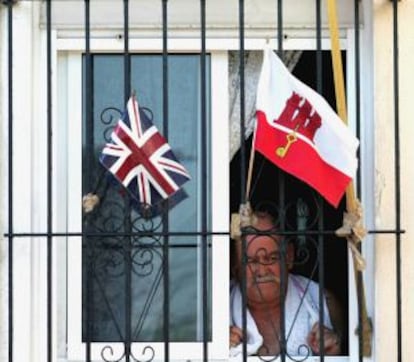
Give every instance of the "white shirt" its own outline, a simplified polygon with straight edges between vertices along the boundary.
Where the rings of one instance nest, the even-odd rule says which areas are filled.
[[[306,277],[290,274],[288,278],[287,294],[285,301],[285,325],[287,348],[287,354],[291,356],[307,355],[310,351],[306,341],[308,335],[313,326],[319,319],[319,285]],[[230,324],[242,328],[242,297],[239,285],[232,280],[230,294]],[[247,335],[246,342],[247,355],[251,355],[256,353],[263,343],[263,339],[248,309],[246,312]],[[325,297],[323,301],[324,307],[324,325],[329,328],[332,328]],[[230,356],[234,357],[242,353],[242,343],[237,346],[230,348]]]

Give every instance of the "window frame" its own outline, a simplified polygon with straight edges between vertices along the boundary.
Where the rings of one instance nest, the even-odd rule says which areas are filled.
[[[81,188],[81,156],[82,149],[80,133],[82,117],[82,52],[71,52],[61,54],[58,58],[58,65],[62,97],[68,103],[59,105],[61,118],[66,120],[66,125],[59,125],[58,138],[67,134],[66,149],[58,156],[67,162],[67,170],[60,170],[63,174],[60,180],[66,177],[65,184],[60,183],[60,189],[64,188],[66,192],[62,193],[67,203],[67,211],[59,214],[58,219],[66,219],[68,233],[77,233],[82,227],[79,201],[82,197]],[[213,358],[225,358],[228,354],[228,330],[221,328],[222,321],[228,319],[228,278],[223,278],[228,272],[228,239],[226,235],[213,235],[211,239],[212,243],[212,311],[212,340],[208,345]],[[69,360],[79,360],[85,356],[85,345],[82,341],[82,293],[81,282],[82,274],[81,251],[82,237],[75,236],[67,239],[67,315],[68,334],[67,339]],[[223,79],[227,79],[227,55],[224,51],[211,54],[211,83],[217,90],[211,97],[212,138],[219,144],[227,144],[229,130],[221,125],[227,120],[228,105],[225,101],[227,87]],[[229,159],[220,151],[220,147],[213,147],[211,156],[212,178],[211,190],[212,194],[212,230],[227,233],[229,227],[228,222],[229,208],[227,200],[229,200],[228,189],[221,186],[229,183]],[[202,354],[203,343],[199,342],[188,342],[182,343],[170,342],[170,354],[173,359],[197,358]],[[115,356],[122,356],[123,343],[93,343],[92,345],[92,358],[98,358],[103,348],[109,345],[114,349]],[[133,349],[137,354],[147,346],[154,348],[156,358],[163,358],[164,350],[164,342],[155,343],[133,343]],[[72,91],[79,88],[79,92]]]
[[[81,181],[79,165],[81,158],[81,142],[79,132],[82,117],[81,94],[68,91],[76,86],[80,91],[82,82],[81,75],[83,43],[75,38],[56,39],[58,79],[59,100],[65,99],[64,103],[58,103],[58,117],[67,121],[60,132],[67,133],[67,146],[77,142],[76,153],[70,152],[71,158],[67,157],[70,148],[56,155],[67,163],[67,168],[58,171],[68,175],[77,175],[79,182],[75,184],[65,184],[67,193],[57,196],[68,204],[67,210],[62,210],[56,224],[66,224],[68,233],[77,232],[81,229],[80,215]],[[221,127],[228,119],[228,105],[227,82],[228,78],[227,51],[238,49],[238,39],[210,40],[207,51],[211,54],[211,90],[212,150],[212,231],[228,232],[229,204],[222,200],[229,200],[229,190],[221,186],[229,183],[229,168],[230,160],[226,152],[219,152],[224,149],[213,145],[228,145],[229,136],[228,127]],[[228,272],[229,261],[228,246],[229,238],[224,235],[215,235],[212,239],[212,276],[213,280],[212,297],[212,343],[209,343],[209,357],[213,359],[228,359],[228,328],[223,328],[223,321],[228,321],[229,302],[228,293],[228,278],[223,278]],[[69,237],[67,241],[67,251],[70,261],[67,265],[67,295],[63,297],[67,303],[67,334],[67,352],[68,360],[81,360],[85,355],[85,344],[81,342],[81,289],[79,288],[81,277],[80,259],[81,237]],[[356,288],[353,268],[350,262],[348,269],[349,347],[348,356],[325,357],[325,359],[343,362],[353,360],[358,354],[358,338],[354,332],[358,322]],[[353,30],[349,29],[341,40],[341,47],[347,50],[347,83],[349,126],[355,130],[355,76]],[[171,359],[192,359],[202,357],[202,343],[170,343]],[[131,39],[130,52],[160,52],[160,40],[151,39]],[[169,44],[169,52],[192,52],[199,51],[199,42],[195,39],[170,39]],[[92,42],[91,52],[123,52],[122,46],[116,40],[103,39]],[[315,50],[315,41],[310,34],[309,38],[286,39],[284,49]],[[361,165],[373,165],[373,153],[364,151],[370,149],[372,140],[364,141],[367,137],[362,135],[361,152]],[[246,50],[258,50],[263,48],[266,43],[266,39],[246,39]],[[368,189],[374,177],[370,170],[362,170],[362,190]],[[363,244],[363,251],[369,260],[373,258],[373,241],[368,235],[368,242]],[[164,352],[164,342],[151,344],[155,349],[155,359],[162,359]],[[92,343],[92,357],[96,358],[107,343]],[[369,220],[373,220],[374,206],[368,199],[366,211]],[[372,94],[369,79],[363,78],[360,86]],[[369,274],[365,276],[366,285],[372,286],[374,273],[371,269]],[[363,108],[361,112],[367,119],[371,120],[372,110]],[[330,49],[329,39],[322,39],[322,49]],[[134,343],[139,351],[150,343]],[[364,132],[372,135],[373,129],[371,122]],[[122,343],[113,344],[120,354],[123,349]],[[372,287],[368,287],[367,300],[372,300]],[[309,357],[308,361],[319,360],[319,357]],[[249,361],[260,360],[255,357],[249,357]],[[79,302],[72,309],[74,299]],[[353,256],[349,253],[349,261]]]

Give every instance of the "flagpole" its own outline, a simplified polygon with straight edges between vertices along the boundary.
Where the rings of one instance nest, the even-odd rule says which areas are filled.
[[[347,229],[348,234],[342,234],[337,232],[338,235],[346,237],[353,256],[354,272],[356,283],[358,286],[358,274],[364,268],[365,262],[357,247],[366,233],[362,225],[362,211],[360,203],[356,196],[354,183],[351,181],[346,190],[346,204],[347,214],[344,218],[344,227],[340,228],[342,232]],[[336,98],[338,114],[344,123],[348,124],[347,117],[345,91],[342,63],[339,40],[339,36],[336,4],[336,0],[327,0],[327,6],[331,45],[331,53],[333,68]],[[361,324],[359,328],[361,333],[360,338],[362,338],[362,355],[366,357],[371,356],[371,345],[372,327],[367,311],[363,280],[357,289],[360,312]],[[345,227],[347,220],[349,224]]]

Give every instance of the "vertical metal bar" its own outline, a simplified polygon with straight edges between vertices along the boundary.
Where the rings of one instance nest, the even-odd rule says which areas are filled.
[[[52,60],[51,55],[52,51],[51,44],[51,0],[47,0],[46,4],[47,32],[47,228],[48,232],[47,243],[47,356],[48,362],[52,362],[52,343],[53,339],[52,318],[52,276],[53,272],[52,265],[52,253],[53,249],[51,233],[52,233],[52,181],[53,158],[52,143],[53,139],[52,134]]]
[[[85,10],[85,91],[84,95],[86,132],[85,139],[85,147],[86,157],[82,157],[86,160],[86,166],[84,169],[86,173],[86,184],[83,186],[89,188],[91,185],[91,172],[93,164],[93,144],[94,140],[93,135],[93,117],[92,104],[93,100],[92,69],[92,59],[90,51],[90,0],[84,0]],[[86,274],[85,299],[86,307],[82,308],[85,310],[86,318],[86,342],[85,357],[87,362],[90,362],[92,358],[91,353],[91,346],[93,326],[93,320],[92,316],[93,310],[93,279],[93,264],[89,259],[91,256],[91,250],[93,250],[93,238],[87,238],[83,235],[82,240],[82,244],[86,243],[86,252],[84,257],[88,259],[86,265],[87,269]],[[85,226],[83,223],[82,226],[83,232],[85,232]]]
[[[281,240],[280,249],[280,262],[281,266],[280,269],[281,273],[280,280],[280,334],[279,338],[280,342],[280,356],[282,362],[286,361],[287,351],[286,326],[286,319],[285,321],[286,311],[285,304],[287,288],[288,279],[287,260],[287,245],[288,239],[284,235]],[[278,178],[282,180],[283,188],[285,179],[283,174]],[[285,221],[283,215],[283,223],[282,230],[285,230]],[[284,195],[284,189],[283,192]]]
[[[170,340],[170,308],[169,299],[170,289],[169,258],[169,237],[168,234],[163,237],[164,242],[163,245],[163,268],[164,280],[163,287],[164,292],[163,311],[163,325],[164,347],[164,357],[165,361],[169,361],[170,357],[170,348],[169,344]],[[163,130],[165,138],[168,139],[168,122],[169,118],[168,95],[168,5],[168,0],[162,0],[162,56],[163,64],[162,62],[163,78]],[[169,222],[168,213],[164,213],[162,218],[163,226],[163,232],[168,233],[169,229]]]
[[[360,139],[361,119],[361,91],[360,68],[360,26],[359,22],[360,14],[360,0],[354,0],[354,12],[355,44],[355,108],[356,130],[356,135],[358,139]],[[358,167],[357,174],[357,180],[356,187],[357,195],[361,195],[361,176],[360,167]],[[360,149],[358,148],[357,153],[357,157],[360,161]]]
[[[240,199],[242,204],[246,204],[246,160],[245,137],[245,78],[244,59],[245,55],[244,42],[244,0],[239,0],[239,60],[240,92],[240,186],[241,194]],[[246,260],[247,258],[246,254],[247,250],[246,242],[246,238],[242,236],[242,267],[241,280],[242,308],[242,327],[243,335],[247,336],[247,309],[246,286],[246,270],[247,264]],[[243,362],[247,362],[247,345],[244,340],[243,347]]]
[[[287,286],[287,279],[286,254],[287,250],[286,237],[282,237],[282,242],[280,246],[281,256],[281,263],[280,306],[280,343],[281,361],[284,362],[286,361],[287,346],[286,333],[285,308],[285,302]],[[280,226],[282,230],[285,230],[285,215],[284,211],[286,202],[285,197],[286,186],[285,181],[285,175],[283,171],[279,169],[278,176],[278,185],[279,207],[283,211],[280,215]],[[277,52],[280,59],[284,60],[283,39],[283,0],[277,0],[277,39],[278,47]]]
[[[277,33],[278,37],[277,38],[278,47],[277,51],[280,58],[283,59],[283,0],[277,0],[277,29],[278,27]]]
[[[125,323],[125,337],[124,341],[125,359],[126,362],[130,362],[132,339],[131,341],[132,327],[131,323],[132,309],[132,250],[132,241],[130,236],[126,236],[125,241],[126,245],[124,250],[125,254],[125,309],[124,313]],[[124,95],[125,103],[127,102],[131,94],[131,61],[129,51],[129,0],[124,0],[123,4],[124,20]],[[132,229],[129,216],[125,220],[126,231],[131,233]],[[126,198],[126,202],[125,204],[127,215],[131,213],[128,196]]]
[[[358,140],[360,137],[360,50],[359,27],[359,0],[354,0],[354,17],[355,39],[355,92],[356,122],[356,129]],[[364,303],[363,298],[364,294],[362,290],[363,286],[363,279],[362,274],[359,270],[356,276],[356,280],[358,311],[358,358],[359,362],[363,362],[364,348],[364,338],[363,325],[364,323],[361,311],[362,305]],[[360,169],[358,166],[356,187],[358,196],[361,192],[361,176]],[[360,151],[358,148],[357,153],[358,160],[360,160],[359,155]],[[357,249],[361,250],[361,246],[359,244]]]
[[[200,80],[201,94],[201,166],[202,172],[201,185],[202,192],[201,209],[202,215],[201,219],[202,241],[202,294],[204,302],[209,300],[208,289],[208,273],[207,264],[208,266],[207,247],[207,182],[207,128],[206,107],[206,0],[200,0],[201,41],[201,49],[200,68],[201,78]],[[208,303],[203,303],[203,314],[202,318],[203,324],[203,361],[208,361],[208,348],[209,326],[209,322]]]
[[[318,270],[319,292],[319,332],[321,336],[323,335],[324,315],[324,280],[325,276],[324,265],[324,235],[321,233],[324,229],[324,204],[320,194],[317,197],[317,204],[320,212],[320,216],[318,219],[318,241],[317,256]],[[316,3],[316,89],[318,93],[322,95],[323,91],[323,79],[322,44],[321,40],[322,36],[321,4],[321,0],[316,0],[315,5]],[[325,361],[325,352],[324,339],[320,338],[319,344],[320,356],[320,361]]]
[[[241,173],[240,177],[241,187],[241,202],[244,203],[246,202],[246,161],[245,138],[245,72],[244,61],[245,55],[244,36],[244,0],[239,0],[239,65],[240,87],[240,142],[241,146],[240,151],[241,159],[240,157],[241,166],[240,164]]]
[[[131,69],[131,59],[129,51],[129,0],[124,0],[124,83],[125,103],[130,96],[131,92],[131,83],[130,79]]]
[[[398,27],[398,0],[393,0],[393,67],[394,89],[394,110],[395,148],[394,153],[395,163],[395,167],[394,171],[395,175],[395,191],[396,229],[401,230],[401,217],[400,213],[401,209],[400,182],[400,146],[399,125],[400,121],[399,112],[399,52]],[[396,274],[397,294],[396,299],[397,305],[397,361],[402,361],[402,313],[401,306],[402,302],[401,297],[401,233],[396,233]]]
[[[321,40],[322,36],[321,29],[322,25],[321,24],[321,0],[316,0],[316,89],[318,93],[322,95],[323,89],[323,82],[322,71],[323,67],[322,56],[322,44]]]
[[[13,139],[13,60],[13,5],[11,1],[7,2],[8,10],[8,92],[8,231],[9,235],[8,244],[8,324],[8,337],[9,335],[8,346],[9,362],[13,362],[14,325],[13,322],[14,313],[13,294],[14,287],[13,268],[13,221],[14,223],[13,214]]]

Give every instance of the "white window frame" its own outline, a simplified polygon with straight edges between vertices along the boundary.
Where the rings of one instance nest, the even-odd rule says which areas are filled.
[[[72,52],[59,55],[58,68],[64,69],[59,72],[62,95],[59,99],[67,100],[67,104],[60,107],[63,113],[59,119],[67,121],[59,133],[67,134],[66,146],[67,158],[67,170],[61,170],[67,175],[66,188],[67,212],[58,216],[67,218],[67,232],[79,232],[82,227],[81,213],[79,202],[82,197],[81,190],[82,170],[80,166],[82,145],[79,131],[82,127],[82,52]],[[223,320],[228,320],[228,292],[229,288],[228,267],[229,260],[228,237],[215,234],[212,238],[212,311],[212,341],[208,344],[209,352],[213,358],[225,358],[228,354],[228,328],[222,328]],[[82,360],[85,355],[85,343],[82,343],[82,295],[81,280],[82,274],[81,237],[70,237],[67,242],[68,264],[67,270],[68,330],[68,360]],[[211,118],[212,122],[211,137],[217,144],[228,145],[228,129],[222,125],[227,123],[228,110],[227,95],[227,52],[220,51],[211,54],[211,84],[216,90],[211,97]],[[227,220],[229,215],[229,189],[221,186],[229,183],[229,159],[225,152],[220,152],[220,147],[212,147],[211,153],[212,177],[212,230],[227,232],[229,227]],[[176,343],[170,342],[170,354],[172,359],[188,359],[199,358],[202,354],[203,344],[199,342],[189,343]],[[146,346],[151,346],[154,350],[156,360],[164,358],[164,342],[158,343],[133,343],[132,347],[135,357],[145,359],[148,355],[139,356]],[[113,348],[114,356],[123,356],[123,343],[91,343],[92,359],[98,359],[103,348],[109,345]],[[64,186],[60,182],[60,189]],[[65,178],[59,177],[61,181]]]
[[[228,103],[227,83],[228,76],[227,51],[239,48],[236,40],[209,41],[209,51],[211,55],[211,70],[212,152],[212,226],[213,230],[228,231],[229,204],[224,200],[229,200],[229,190],[220,186],[229,184],[229,160],[227,153],[229,136],[227,127],[223,127],[228,120]],[[59,53],[58,62],[58,69],[64,67],[67,73],[57,82],[67,88],[58,99],[67,99],[67,104],[61,108],[67,110],[67,114],[62,116],[67,122],[67,154],[71,156],[67,160],[67,176],[69,177],[66,198],[68,203],[67,224],[69,233],[81,230],[81,216],[79,202],[81,195],[81,140],[79,136],[82,116],[81,111],[81,68],[82,64],[81,55],[84,48],[84,42],[77,39],[58,39],[57,44]],[[209,345],[209,357],[213,359],[226,359],[228,355],[228,332],[227,323],[222,321],[228,321],[228,278],[222,276],[228,275],[228,237],[214,236],[212,240],[213,279],[212,318],[212,341]],[[68,314],[68,360],[81,360],[85,355],[85,344],[81,342],[81,238],[71,237],[68,241]],[[326,357],[325,359],[344,362],[352,360],[358,354],[358,340],[354,333],[357,322],[357,310],[354,275],[351,265],[348,269],[349,279],[349,356]],[[350,127],[354,128],[353,107],[355,94],[353,84],[354,67],[352,42],[342,38],[342,47],[347,49],[348,79],[349,119]],[[202,343],[170,343],[171,359],[199,359],[202,355]],[[199,51],[197,39],[172,39],[169,43],[169,51]],[[132,40],[130,46],[131,51],[149,51],[160,52],[160,39]],[[106,39],[92,41],[92,52],[118,51],[122,53],[123,49],[118,42]],[[290,39],[284,43],[284,49],[314,50],[315,42],[313,38],[306,39]],[[155,360],[163,359],[164,343],[133,343],[133,350],[139,353],[145,346],[150,345],[155,349]],[[266,39],[246,39],[246,49],[263,49]],[[98,358],[102,348],[109,344],[92,343],[92,356]],[[121,356],[124,346],[120,343],[113,343],[114,355]],[[329,40],[322,39],[322,49],[329,49]],[[348,31],[346,39],[352,39],[353,31]],[[309,357],[310,361],[318,359],[315,357]],[[257,358],[249,357],[252,361]]]

